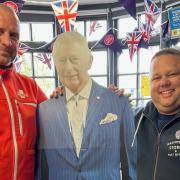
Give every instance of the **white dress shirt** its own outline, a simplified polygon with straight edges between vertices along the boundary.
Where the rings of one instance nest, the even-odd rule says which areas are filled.
[[[83,130],[85,126],[86,120],[86,116],[88,108],[88,103],[92,85],[92,81],[90,78],[89,80],[85,87],[77,94],[76,95],[71,92],[68,88],[65,88],[66,94],[67,105],[68,115],[68,120],[70,131],[72,135],[74,142],[75,147],[77,156],[79,157],[79,156],[81,145],[83,134]]]

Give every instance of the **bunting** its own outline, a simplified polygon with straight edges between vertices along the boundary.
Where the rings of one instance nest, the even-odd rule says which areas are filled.
[[[95,21],[97,20],[93,21],[90,23],[90,27],[89,36],[91,36],[91,34],[102,27],[100,23],[98,22],[100,21]]]
[[[155,3],[151,0],[144,0],[145,15],[146,17],[146,35],[148,39],[148,43],[150,40],[150,34],[152,30],[153,32],[153,27],[158,18],[160,14],[160,11]]]
[[[117,38],[115,34],[114,34],[112,29],[110,29],[102,38],[99,42],[99,43],[108,48],[112,50],[117,52],[122,53],[122,49],[120,43],[119,43]]]
[[[18,59],[18,60],[13,62],[15,70],[18,72],[20,72],[22,63],[23,62],[22,59]]]
[[[23,43],[20,43],[17,54],[17,58],[19,59],[24,53],[28,52],[31,48],[27,45]]]
[[[54,43],[56,39],[56,37],[48,43],[43,45],[44,46],[42,46],[38,48],[35,49],[41,49],[42,51],[51,52],[52,52]]]
[[[59,0],[61,1],[56,1],[51,3],[51,5],[57,18],[61,28],[62,32],[70,32],[74,31],[74,27],[76,19],[78,6],[78,0]]]
[[[141,40],[143,33],[139,31],[135,31],[131,33],[127,33],[126,40],[129,50],[130,58],[131,62],[132,60],[132,59],[134,55],[135,52],[138,52],[139,48],[139,44]]]
[[[18,14],[19,14],[25,2],[25,0],[8,0],[10,1],[6,0],[1,0],[0,3],[3,3],[9,6],[14,9],[14,11]]]
[[[51,56],[49,54],[45,53],[42,53],[37,56],[35,57],[42,62],[42,63],[47,65],[50,70],[52,68],[51,63]]]
[[[162,38],[164,39],[168,39],[169,40],[170,39],[169,30],[169,20],[166,21],[166,22],[161,25],[162,33]]]
[[[119,0],[119,1],[130,15],[135,19],[136,19],[136,0]]]
[[[22,62],[21,56],[25,53],[29,51],[31,48],[25,44],[24,43],[20,43],[18,50],[17,55],[14,60],[13,63],[15,66],[16,71],[19,72],[20,72],[20,70]]]
[[[143,48],[147,49],[148,47],[148,38],[146,32],[146,24],[140,23],[139,31],[142,33],[142,37],[139,43],[139,47],[142,48]],[[137,31],[139,30],[134,30]]]

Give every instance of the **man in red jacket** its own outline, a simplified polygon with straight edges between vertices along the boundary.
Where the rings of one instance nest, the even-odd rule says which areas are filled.
[[[45,95],[35,82],[34,80],[29,78],[14,71],[13,64],[12,63],[16,56],[19,45],[19,20],[15,13],[7,5],[0,4],[0,180],[34,180],[34,167],[36,135],[36,113],[37,105],[48,98]]]

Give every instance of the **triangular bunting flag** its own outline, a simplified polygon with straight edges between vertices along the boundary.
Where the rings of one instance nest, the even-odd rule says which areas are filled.
[[[130,58],[131,62],[134,55],[135,52],[138,52],[139,48],[139,44],[141,40],[143,33],[139,31],[133,31],[135,32],[127,33],[126,41],[129,49]]]
[[[19,59],[24,53],[28,52],[31,48],[27,45],[23,43],[20,43],[17,54],[17,59]]]
[[[122,51],[121,45],[120,44],[117,39],[116,35],[114,34],[112,29],[110,29],[103,37],[99,42],[99,43],[108,48],[114,51],[121,53]]]
[[[51,56],[49,54],[45,53],[42,53],[37,56],[35,57],[38,59],[41,61],[43,62],[41,63],[47,64],[48,68],[51,69],[52,68],[51,63]]]
[[[148,43],[149,45],[147,36],[146,31],[146,25],[142,23],[141,22],[139,29],[140,32],[142,32],[142,37],[140,41],[139,46],[140,48],[144,48],[147,49],[148,47]],[[134,30],[137,31],[139,30]]]
[[[151,31],[153,31],[153,27],[158,18],[160,14],[160,11],[156,4],[151,0],[144,0],[145,13],[146,19],[146,34],[149,42],[150,38]]]
[[[102,27],[100,23],[98,22],[100,21],[95,21],[97,20],[93,21],[90,23],[90,27],[89,36],[94,32],[100,28]]]
[[[170,35],[168,31],[169,29],[169,20],[166,21],[166,22],[161,25],[162,31],[162,38],[165,39],[170,39]]]
[[[136,0],[119,0],[120,2],[130,15],[135,19],[136,19]]]
[[[29,51],[31,48],[25,44],[24,43],[20,43],[18,50],[17,55],[14,60],[13,63],[15,66],[16,71],[19,72],[20,72],[20,70],[22,62],[21,56],[25,53]]]
[[[78,6],[78,0],[59,0],[61,1],[56,1],[51,3],[51,5],[57,18],[61,28],[62,32],[70,32],[74,31],[74,27],[76,19]]]
[[[13,63],[14,65],[15,70],[18,72],[20,72],[22,63],[23,62],[22,59],[19,59],[17,60]]]

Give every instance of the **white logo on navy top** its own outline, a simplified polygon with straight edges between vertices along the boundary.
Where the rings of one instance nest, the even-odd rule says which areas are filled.
[[[180,139],[180,130],[176,131],[175,135],[176,139]]]

